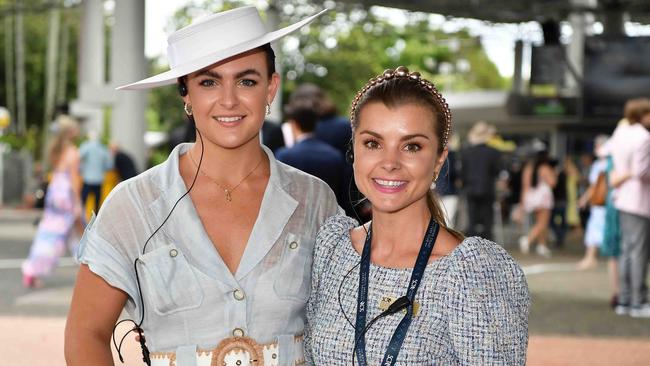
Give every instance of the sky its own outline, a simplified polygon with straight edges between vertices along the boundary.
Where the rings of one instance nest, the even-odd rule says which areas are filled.
[[[446,31],[452,32],[467,27],[473,35],[480,37],[488,57],[494,62],[502,76],[512,76],[514,69],[514,44],[516,39],[522,39],[526,43],[540,43],[542,39],[541,31],[539,25],[533,22],[521,24],[488,24],[479,20],[467,19],[459,19],[447,20],[443,15],[436,15],[432,17],[434,24]],[[167,33],[165,27],[176,10],[189,2],[189,0],[146,0],[145,7],[145,55],[151,58],[166,55]],[[399,23],[405,21],[404,17],[400,16],[400,11],[387,8],[377,8],[378,15],[388,17],[394,22]],[[629,35],[650,35],[650,26],[642,26],[627,23],[626,30]],[[566,24],[562,29],[562,37],[570,37],[572,28]],[[602,25],[596,21],[592,27],[592,32],[596,34],[602,31]],[[524,54],[524,75],[528,70],[528,55]],[[250,3],[262,2],[258,0]]]
[[[176,10],[188,2],[186,0],[146,0],[145,5],[145,55],[148,57],[154,57],[164,55],[166,51],[167,41],[167,36],[165,28],[169,19],[171,18]]]

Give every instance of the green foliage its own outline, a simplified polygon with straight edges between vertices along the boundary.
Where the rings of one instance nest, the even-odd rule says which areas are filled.
[[[283,71],[291,80],[285,84],[285,96],[301,82],[312,82],[326,89],[341,112],[345,113],[356,92],[372,77],[387,69],[402,65],[419,72],[425,77],[435,82],[441,91],[463,91],[477,89],[505,89],[508,85],[507,80],[500,76],[496,67],[487,57],[479,41],[464,30],[448,33],[432,28],[426,16],[415,13],[407,15],[409,20],[404,26],[397,26],[363,9],[352,7],[337,6],[335,10],[330,12],[309,27],[309,31],[298,36],[300,42],[299,51],[283,59]],[[299,14],[293,21],[306,14]]]
[[[49,21],[48,2],[42,1],[24,1],[27,10],[23,15],[24,35],[25,81],[26,121],[28,131],[25,136],[16,136],[16,141],[22,141],[28,144],[27,149],[34,152],[41,144],[31,143],[32,134],[36,136],[43,136],[39,130],[43,123],[45,104],[45,81],[47,45],[49,28]],[[60,54],[67,53],[67,62],[65,92],[66,101],[75,99],[77,90],[77,61],[80,18],[80,9],[75,7],[61,9],[61,28],[67,27],[69,31],[69,41],[67,49],[59,50]],[[5,71],[5,54],[7,47],[11,47],[15,58],[15,18],[9,10],[0,17],[0,28],[3,32],[0,36],[0,105],[7,105],[7,91],[5,87],[7,75]],[[4,35],[5,23],[6,19],[11,19],[14,30],[11,44],[7,44]],[[14,2],[6,0],[1,0],[0,5],[3,9],[9,9]]]
[[[39,144],[40,135],[38,130],[35,126],[31,126],[26,132],[25,134],[7,133],[0,135],[0,144],[3,144],[7,146],[12,150],[17,151],[25,150],[30,152],[30,153],[34,154]]]
[[[326,90],[342,114],[346,114],[350,103],[357,91],[372,77],[387,69],[402,65],[418,71],[425,77],[435,82],[442,91],[463,91],[477,89],[506,89],[509,85],[508,80],[500,76],[496,67],[487,57],[478,38],[471,36],[468,30],[447,33],[433,27],[429,21],[428,15],[419,13],[406,13],[407,21],[403,26],[396,25],[353,2],[328,2],[327,7],[334,8],[307,27],[285,38],[278,62],[283,72],[283,101],[299,83],[312,82]],[[184,122],[181,102],[175,87],[154,88],[149,95],[150,107],[147,118],[150,128],[170,130]],[[263,2],[246,1],[195,0],[177,11],[167,28],[169,33],[188,24],[200,14],[220,11],[247,4],[259,5]],[[323,8],[323,3],[310,0],[277,0],[272,3],[282,11],[280,27],[293,23]]]
[[[152,89],[148,94],[148,107],[146,113],[147,129],[155,131],[169,131],[185,122],[185,116],[183,110],[183,101],[179,95],[175,85],[171,85]],[[167,68],[158,67],[153,70],[152,74],[158,73],[167,70]]]

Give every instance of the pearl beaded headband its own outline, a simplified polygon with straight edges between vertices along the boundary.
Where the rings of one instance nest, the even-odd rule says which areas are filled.
[[[350,123],[354,125],[357,106],[365,94],[372,88],[386,81],[396,78],[407,78],[417,82],[424,89],[431,93],[441,110],[445,125],[441,141],[444,148],[447,144],[451,130],[451,112],[445,99],[431,82],[421,77],[420,73],[416,72],[409,72],[408,68],[399,65],[395,70],[387,69],[384,73],[369,80],[367,84],[359,91],[353,100],[350,111]]]

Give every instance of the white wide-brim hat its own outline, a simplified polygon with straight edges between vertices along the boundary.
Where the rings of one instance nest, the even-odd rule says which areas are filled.
[[[256,48],[276,40],[306,25],[328,10],[327,9],[284,28],[271,32],[267,30],[255,6],[246,6],[210,15],[195,22],[171,34],[168,38],[167,52],[170,70],[131,84],[120,86],[117,90],[141,90],[175,83],[178,78],[199,70],[228,58]]]

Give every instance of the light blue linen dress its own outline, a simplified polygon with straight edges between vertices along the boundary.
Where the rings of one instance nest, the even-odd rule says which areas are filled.
[[[80,245],[78,259],[112,286],[124,291],[128,296],[126,310],[131,319],[139,320],[142,309],[136,286],[134,259],[140,257],[139,272],[145,307],[144,330],[150,352],[176,352],[176,366],[184,366],[180,360],[193,358],[197,349],[212,349],[224,338],[231,337],[239,331],[261,344],[278,342],[280,366],[292,364],[302,350],[295,347],[294,336],[302,334],[305,326],[305,306],[310,290],[310,275],[316,232],[325,219],[339,211],[334,194],[324,182],[275,160],[270,150],[264,148],[270,160],[270,176],[259,213],[236,274],[231,273],[214,247],[202,225],[189,196],[181,200],[168,221],[149,243],[145,254],[141,254],[143,246],[149,236],[163,221],[175,202],[187,189],[179,173],[179,156],[187,152],[192,144],[180,144],[172,151],[167,161],[117,186],[108,197],[98,216],[89,223]]]

